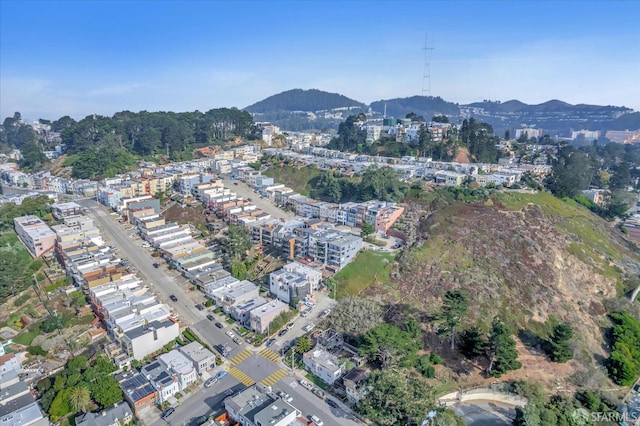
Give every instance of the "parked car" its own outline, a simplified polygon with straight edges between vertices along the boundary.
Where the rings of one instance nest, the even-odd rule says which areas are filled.
[[[171,301],[176,302],[178,301],[177,297],[174,295],[170,295],[169,297]]]
[[[329,315],[331,311],[331,309],[326,309],[321,313],[325,316]]]
[[[153,263],[153,265],[155,268],[159,268],[160,264],[158,263]]]
[[[175,408],[173,407],[169,407],[162,413],[161,418],[164,419],[165,419],[171,415],[175,410]]]
[[[300,382],[301,385],[307,389],[311,391],[312,389],[313,391],[313,384],[312,384],[306,380],[305,379],[301,379]]]
[[[200,304],[196,304],[195,307],[197,309],[200,311],[204,310],[204,306]]]
[[[309,323],[303,327],[303,329],[305,332],[309,332],[316,327],[314,323]]]
[[[329,406],[333,408],[338,408],[338,404],[333,400],[331,399],[327,399],[327,401],[326,401]]]
[[[308,316],[310,312],[310,310],[308,309],[306,310],[301,313],[301,317],[303,317],[303,318]]]
[[[277,393],[279,397],[287,402],[289,402],[293,401],[293,397],[292,397],[288,394],[281,391]]]
[[[314,422],[317,426],[323,426],[324,424],[322,420],[316,416],[315,415],[311,415],[310,418],[310,420]]]
[[[209,420],[209,417],[207,416],[201,416],[196,420],[196,424],[199,425],[201,425],[205,423]]]
[[[228,337],[233,338],[235,336],[233,332],[229,330],[230,331],[226,331],[225,333]]]
[[[292,322],[288,324],[287,323],[286,329],[289,330],[293,328],[294,327],[294,323]]]
[[[221,379],[227,375],[227,371],[222,370],[217,373],[216,374],[214,377],[216,380],[220,380]]]
[[[222,323],[218,322],[217,323],[216,321],[215,326],[220,329],[224,328],[224,325]]]
[[[204,384],[205,389],[206,388],[210,388],[213,384],[217,382],[217,378],[216,380],[215,377],[213,377],[208,379],[207,379]]]
[[[216,350],[218,350],[221,354],[222,355],[226,357],[229,353],[229,348],[221,344],[215,346]]]
[[[288,331],[288,329],[286,328],[284,329],[283,329],[278,333],[278,337],[279,335],[280,337],[285,335]]]
[[[216,319],[212,316],[214,315],[209,314],[205,317],[210,321],[214,321]]]
[[[275,341],[274,337],[273,339],[272,337],[271,339],[267,340],[266,345],[268,347],[272,345]]]
[[[235,337],[232,339],[235,344],[240,345],[242,344],[242,340],[240,338],[236,337]]]

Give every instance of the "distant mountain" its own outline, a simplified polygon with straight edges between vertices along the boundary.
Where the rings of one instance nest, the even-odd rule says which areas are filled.
[[[306,90],[294,89],[271,96],[243,109],[252,115],[255,121],[271,122],[284,130],[293,131],[324,131],[337,128],[340,123],[346,119],[348,115],[367,111],[367,105],[339,94],[326,92],[315,89]]]
[[[640,128],[640,114],[626,107],[581,104],[573,105],[557,99],[538,104],[527,104],[515,99],[504,102],[496,101],[484,101],[461,105],[447,101],[439,97],[425,96],[417,96],[379,100],[372,103],[369,108],[365,104],[342,95],[314,89],[308,90],[294,89],[271,96],[244,109],[253,116],[255,121],[267,121],[279,126],[283,130],[296,131],[337,129],[338,125],[346,119],[348,115],[371,112],[378,117],[386,111],[386,116],[400,118],[412,112],[429,120],[435,115],[447,115],[452,122],[460,122],[464,119],[472,117],[492,125],[497,134],[527,125],[543,129],[544,133],[553,136],[570,136],[572,130],[635,130]]]
[[[445,115],[454,117],[458,117],[460,113],[459,108],[457,104],[446,101],[439,97],[423,96],[414,96],[406,98],[396,98],[392,99],[375,101],[370,106],[372,111],[383,114],[386,106],[386,115],[398,118],[403,117],[412,112],[429,120],[435,115]]]
[[[512,129],[527,125],[543,129],[544,133],[553,136],[569,136],[572,130],[607,130],[621,125],[612,124],[634,110],[624,107],[581,104],[574,105],[558,100],[552,100],[536,105],[529,105],[516,100],[511,100],[503,103],[491,101],[478,102],[460,106],[460,112],[461,118],[473,117],[484,122],[491,124],[497,132],[502,132],[507,129]],[[627,120],[632,128],[635,121],[636,128],[640,128],[640,122],[632,117]]]
[[[365,104],[336,93],[330,93],[315,89],[304,90],[302,89],[293,89],[269,97],[243,109],[250,113],[270,113],[275,111],[302,112],[312,112],[351,107],[366,108]]]

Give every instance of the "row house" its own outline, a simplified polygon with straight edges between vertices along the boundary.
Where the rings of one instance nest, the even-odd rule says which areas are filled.
[[[180,389],[183,390],[198,379],[198,372],[192,360],[191,360],[180,351],[176,350],[173,350],[169,352],[160,355],[156,358],[161,362],[177,376]]]
[[[227,274],[220,276],[214,276],[202,283],[202,289],[205,295],[209,299],[214,300],[215,294],[218,290],[227,286],[231,286],[235,283],[239,282],[239,280],[229,274],[226,270]]]
[[[248,324],[251,330],[257,333],[265,333],[269,334],[270,330],[270,324],[279,316],[285,312],[289,312],[289,305],[279,300],[272,300],[250,311]]]
[[[231,397],[224,399],[225,410],[233,421],[245,426],[288,426],[293,425],[297,417],[302,413],[283,399],[276,397],[270,390],[259,385],[254,385]]]
[[[373,226],[378,233],[385,234],[404,212],[404,207],[396,206],[392,203],[376,201],[368,204],[366,210],[365,217],[365,221]]]
[[[173,372],[165,365],[158,360],[157,360],[145,365],[140,368],[140,374],[148,380],[157,392],[158,398],[158,402],[162,403],[166,401],[171,397],[180,391],[180,386],[177,375]]]
[[[38,217],[33,214],[14,218],[14,227],[17,235],[29,252],[34,258],[38,258],[50,251],[54,249],[56,238],[55,232],[43,221]]]
[[[228,313],[231,306],[232,305],[248,301],[259,297],[259,289],[253,282],[246,280],[242,281],[237,281],[223,286],[211,291],[210,296],[213,301],[217,306],[222,307],[224,311]]]
[[[303,354],[303,362],[306,369],[329,385],[331,385],[336,381],[341,378],[345,371],[345,364],[340,362],[339,358],[326,350],[319,348],[315,348]]]
[[[134,369],[117,373],[113,376],[118,383],[123,393],[125,400],[129,405],[137,417],[145,409],[154,407],[158,402],[158,392],[147,377],[141,374],[137,370]]]
[[[52,215],[55,219],[60,221],[67,217],[72,216],[77,216],[82,214],[82,207],[74,202],[67,202],[65,203],[56,203],[51,205],[51,209]]]
[[[203,201],[204,199],[204,195],[205,191],[212,190],[220,190],[224,188],[224,185],[222,181],[218,179],[212,179],[210,182],[197,184],[193,187],[192,191],[192,195],[194,195],[198,200]]]
[[[181,353],[193,363],[198,374],[200,375],[216,366],[216,356],[208,349],[202,346],[203,345],[196,341],[183,346],[178,349]]]
[[[442,170],[435,173],[435,183],[439,184],[451,186],[459,186],[463,184],[466,179],[466,174],[450,171]]]
[[[234,319],[243,326],[249,326],[250,318],[250,312],[266,304],[267,300],[259,296],[245,301],[241,301],[233,304],[228,307],[228,312],[231,316]]]
[[[270,288],[270,292],[273,296],[286,303],[294,306],[297,300],[301,300],[305,297],[318,289],[322,278],[321,272],[316,269],[298,262],[291,262],[284,266],[280,269],[271,273],[269,277]]]

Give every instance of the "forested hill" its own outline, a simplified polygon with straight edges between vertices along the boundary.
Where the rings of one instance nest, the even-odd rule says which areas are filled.
[[[366,105],[357,101],[336,93],[331,93],[315,89],[304,90],[302,89],[293,89],[269,97],[245,108],[245,110],[251,113],[270,113],[278,111],[283,111],[294,112],[298,111],[307,112],[312,112],[342,108],[349,107],[358,107],[366,110]]]
[[[55,121],[51,125],[53,131],[58,132],[70,155],[64,165],[73,167],[73,176],[77,178],[95,178],[111,176],[123,172],[132,167],[140,156],[150,156],[168,153],[171,160],[188,160],[192,158],[194,148],[210,145],[222,145],[238,140],[257,140],[260,136],[249,113],[233,108],[218,108],[203,113],[198,111],[181,113],[167,112],[148,112],[144,111],[137,113],[126,111],[117,113],[112,117],[92,115],[77,122],[68,116]]]
[[[446,115],[455,119],[461,114],[458,105],[454,103],[446,101],[439,97],[425,96],[415,96],[404,98],[397,98],[372,102],[370,106],[373,111],[381,114],[385,112],[385,105],[387,117],[405,117],[409,112],[428,119],[436,115]]]

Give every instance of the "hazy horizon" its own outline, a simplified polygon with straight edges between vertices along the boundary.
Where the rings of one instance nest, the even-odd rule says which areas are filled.
[[[431,94],[461,105],[486,99],[504,101],[515,99],[532,105],[556,99],[573,104],[615,105],[640,110],[640,31],[635,20],[640,14],[640,1],[546,2],[460,1],[448,2],[382,1],[228,2],[128,2],[16,1],[4,0],[0,2],[0,118],[11,116],[17,110],[27,119],[56,119],[67,114],[78,120],[90,114],[112,115],[119,111],[204,111],[220,107],[244,108],[277,93],[296,88],[317,89],[340,94],[367,104],[377,100],[422,95],[427,82],[423,77],[425,33],[434,49],[430,55]]]

